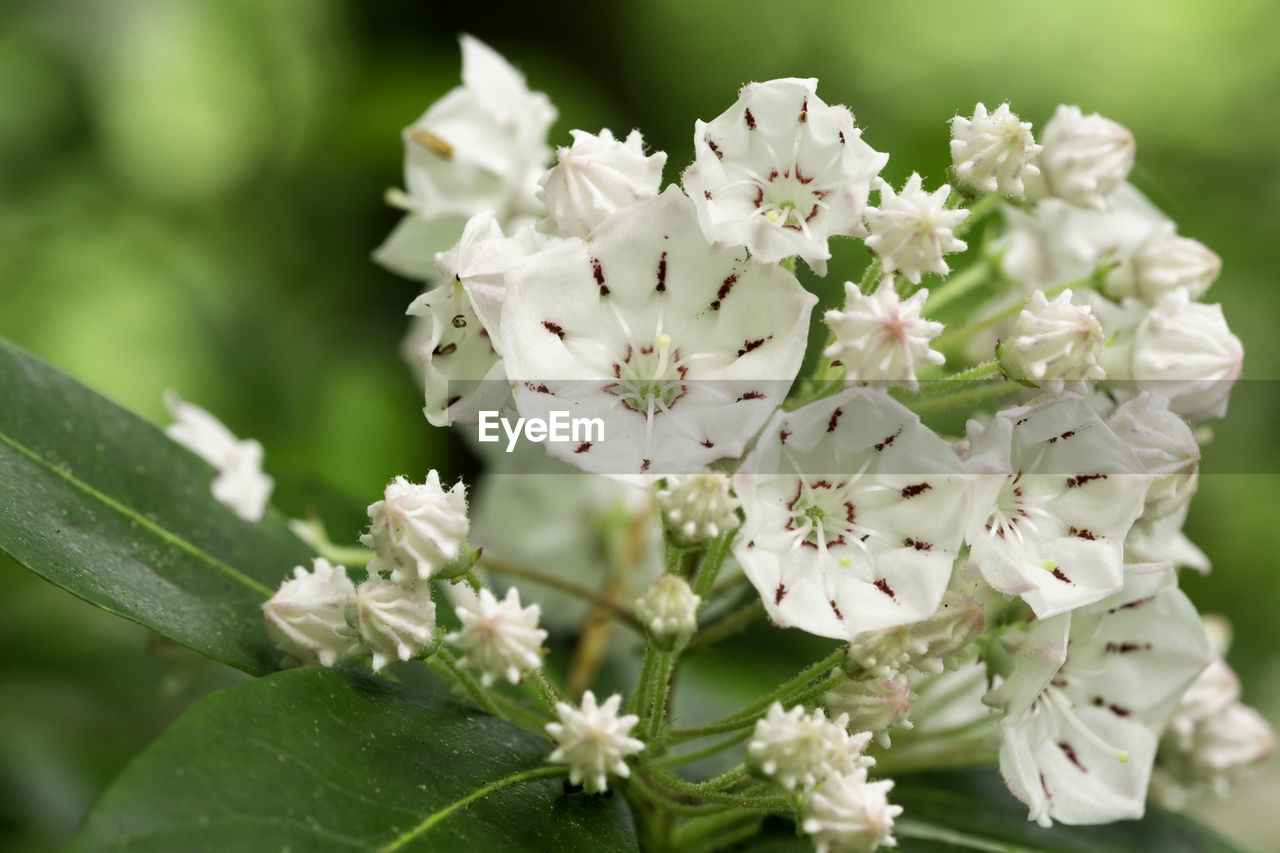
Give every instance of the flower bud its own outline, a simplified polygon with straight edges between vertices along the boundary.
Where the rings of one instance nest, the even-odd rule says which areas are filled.
[[[1190,428],[1182,418],[1170,410],[1167,398],[1148,392],[1120,405],[1107,419],[1108,425],[1133,448],[1146,471],[1155,476],[1147,495],[1144,516],[1150,519],[1170,514],[1189,501],[1196,489],[1200,456],[1199,446]]]
[[[983,103],[977,103],[972,120],[957,116],[951,120],[951,154],[960,182],[986,193],[997,192],[1006,197],[1021,197],[1024,191],[1023,176],[1034,176],[1040,172],[1031,160],[1042,150],[1034,141],[1031,122],[1021,122],[1006,102],[989,114]]]
[[[943,324],[920,316],[929,292],[922,288],[903,301],[898,297],[892,276],[886,276],[871,295],[863,295],[854,281],[845,283],[846,300],[844,310],[828,310],[823,317],[834,335],[834,342],[824,350],[824,357],[840,360],[848,379],[860,381],[888,381],[914,389],[918,387],[916,372],[922,366],[943,364],[944,356],[931,348],[930,342],[943,332]]]
[[[970,213],[963,209],[948,209],[945,204],[951,189],[948,184],[931,193],[923,191],[921,175],[913,173],[900,193],[895,194],[891,186],[877,178],[880,198],[878,207],[866,209],[865,218],[871,234],[865,241],[867,246],[881,258],[885,271],[899,271],[914,284],[920,284],[922,272],[930,272],[945,275],[951,271],[943,259],[944,254],[965,250],[968,244],[953,235],[953,231]]]
[[[535,604],[522,608],[517,588],[512,587],[500,601],[487,589],[482,589],[456,608],[455,612],[461,623],[460,629],[447,635],[444,639],[464,652],[458,662],[459,666],[480,672],[481,684],[488,686],[501,676],[513,684],[518,683],[524,672],[539,668],[542,662],[541,645],[548,633],[539,628],[540,606]]]
[[[906,625],[893,628],[860,632],[853,637],[846,648],[841,666],[851,678],[858,680],[870,677],[889,677],[904,668],[911,658],[913,651],[925,651],[924,645],[914,643]]]
[[[970,645],[983,631],[985,624],[985,612],[979,602],[955,590],[947,590],[937,611],[930,617],[908,626],[912,653],[909,665],[919,670],[936,675],[941,674],[944,669],[953,669],[968,656]]]
[[[1124,181],[1133,165],[1136,145],[1133,136],[1127,128],[1096,113],[1085,116],[1077,106],[1060,105],[1043,130],[1041,151],[1038,162],[1043,183],[1049,194],[1077,206],[1105,210],[1108,206],[1106,197]]]
[[[436,611],[428,582],[412,582],[404,585],[374,575],[355,589],[355,599],[347,606],[347,619],[372,653],[372,667],[376,672],[395,660],[407,661],[419,655],[430,646],[434,636]]]
[[[539,183],[547,214],[538,224],[538,230],[566,237],[584,237],[611,213],[637,201],[656,197],[660,190],[662,168],[667,158],[663,151],[645,157],[642,133],[633,129],[624,142],[616,140],[609,129],[603,129],[598,136],[577,129],[572,131],[573,146],[557,148],[558,164],[544,174]]]
[[[1161,299],[1138,323],[1132,337],[1128,368],[1139,390],[1148,390],[1168,396],[1172,410],[1193,423],[1225,415],[1230,391],[1242,371],[1243,349],[1241,342],[1228,328],[1220,305],[1191,302],[1186,291],[1176,291]]]
[[[355,588],[347,576],[345,567],[332,565],[323,558],[315,558],[311,572],[300,566],[294,569],[294,578],[284,581],[273,597],[262,605],[267,631],[278,647],[303,664],[332,667],[345,660],[355,652],[359,644],[348,629],[344,614],[347,604],[355,596]]]
[[[1065,380],[1101,379],[1106,375],[1096,361],[1105,343],[1101,324],[1088,307],[1071,304],[1072,291],[1065,290],[1049,302],[1042,291],[1036,291],[1019,315],[1012,337],[1006,343],[1009,353],[1025,376],[1039,383],[1044,382],[1053,392],[1061,391]]]
[[[887,794],[894,784],[892,780],[868,781],[865,770],[849,774],[833,774],[804,798],[800,808],[801,828],[810,837],[817,853],[869,853],[880,847],[894,847],[897,843],[892,834],[894,819],[904,811],[901,806],[888,804]]]
[[[730,480],[725,474],[718,472],[706,472],[698,474],[667,476],[655,496],[664,517],[673,532],[683,543],[694,544],[703,543],[737,527],[740,522],[736,513],[740,503],[730,490]]]
[[[848,733],[847,718],[842,716],[828,721],[823,708],[807,713],[801,704],[784,711],[780,703],[774,702],[765,716],[757,721],[754,733],[747,747],[747,764],[756,776],[774,781],[789,791],[809,789],[832,773],[853,773],[875,762],[861,754],[871,735],[865,731],[852,736]]]
[[[889,728],[909,729],[913,727],[907,717],[910,710],[910,684],[907,676],[899,672],[886,677],[880,677],[859,681],[845,681],[824,695],[822,702],[830,712],[847,718],[847,725],[850,730],[871,732],[882,746],[889,747]]]
[[[1146,239],[1141,242],[1129,257],[1109,271],[1105,280],[1106,292],[1114,298],[1135,297],[1150,305],[1154,305],[1166,294],[1179,290],[1185,291],[1191,299],[1197,299],[1213,284],[1221,271],[1221,258],[1198,240],[1177,236],[1174,223],[1166,222],[1156,227]]]
[[[437,471],[431,470],[423,486],[410,483],[403,477],[398,477],[385,488],[384,499],[369,506],[370,531],[359,539],[363,544],[376,550],[377,554],[369,565],[369,573],[389,572],[393,580],[400,582],[429,579],[459,557],[469,528],[465,485],[459,481],[447,492],[442,489]]]
[[[696,628],[698,607],[702,599],[693,593],[687,582],[676,575],[665,574],[655,582],[646,594],[635,602],[636,613],[659,646],[665,649],[673,648],[682,638],[687,638]]]
[[[645,743],[628,735],[639,722],[638,715],[618,715],[622,696],[615,694],[599,705],[593,692],[588,690],[584,693],[580,709],[561,701],[556,706],[557,721],[546,725],[546,729],[558,746],[548,757],[548,762],[568,765],[570,784],[582,784],[588,793],[604,793],[607,789],[607,776],[611,774],[624,778],[630,777],[630,769],[625,759],[644,750]]]

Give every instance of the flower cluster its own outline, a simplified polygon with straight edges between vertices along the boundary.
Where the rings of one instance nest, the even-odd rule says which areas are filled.
[[[406,350],[423,381],[430,424],[475,424],[483,410],[541,423],[566,410],[602,424],[599,437],[544,443],[553,474],[576,470],[637,489],[607,513],[595,485],[517,492],[537,511],[491,515],[506,541],[539,553],[551,522],[583,533],[575,564],[550,578],[511,564],[505,571],[581,597],[593,608],[570,624],[577,647],[564,691],[542,670],[541,609],[523,584],[498,597],[475,571],[464,487],[395,480],[370,511],[368,578],[358,585],[323,557],[285,582],[264,609],[270,634],[297,661],[331,666],[369,655],[374,669],[436,652],[440,636],[462,653],[445,665],[484,707],[495,683],[532,681],[546,729],[571,783],[600,794],[614,775],[654,813],[714,790],[705,804],[781,811],[822,850],[869,850],[893,844],[892,780],[869,781],[870,749],[893,755],[889,733],[923,747],[933,738],[988,753],[1032,821],[1099,824],[1142,816],[1151,785],[1175,805],[1200,787],[1220,788],[1273,744],[1267,724],[1239,702],[1239,686],[1177,581],[1180,569],[1208,570],[1208,559],[1181,533],[1199,474],[1198,424],[1224,414],[1243,355],[1218,306],[1199,302],[1221,267],[1212,251],[1185,236],[1127,181],[1135,156],[1134,136],[1117,122],[1062,105],[1038,135],[1005,104],[951,120],[951,168],[945,182],[913,173],[899,192],[878,176],[889,158],[864,141],[850,110],[820,99],[816,80],[791,78],[748,84],[722,115],[695,123],[690,165],[664,190],[665,152],[646,153],[642,134],[576,131],[550,162],[551,105],[487,47],[465,38],[463,82],[406,131],[406,218],[375,256],[388,267],[426,282]],[[727,637],[763,611],[773,624],[839,641],[835,656],[706,734],[754,727],[741,768],[692,784],[663,769],[685,759],[669,747],[705,733],[673,728],[668,699],[683,651]],[[647,646],[628,714],[618,693],[600,704],[591,690],[614,620],[628,623]],[[818,277],[842,245],[870,258],[861,281],[845,283],[843,308],[825,312],[821,352],[805,361]],[[450,584],[459,628],[436,631],[432,586],[466,574],[468,584]],[[646,529],[665,544],[666,573],[650,585]],[[727,605],[749,582],[761,600]],[[767,783],[768,795],[745,786],[748,772]]]

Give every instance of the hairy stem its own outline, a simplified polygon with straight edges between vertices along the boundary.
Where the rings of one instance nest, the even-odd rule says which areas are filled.
[[[526,566],[483,555],[478,562],[481,567],[498,574],[521,578],[577,596],[611,612],[620,619],[638,629],[642,630],[641,622],[630,607],[608,596],[580,585]]]

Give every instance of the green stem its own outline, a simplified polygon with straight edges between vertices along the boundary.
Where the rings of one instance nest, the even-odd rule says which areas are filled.
[[[653,766],[666,767],[691,763],[711,756],[737,745],[751,736],[751,730],[744,730],[701,748],[677,754],[666,755],[652,762]]]
[[[725,733],[753,725],[775,701],[789,700],[787,704],[796,704],[819,687],[818,692],[823,692],[846,678],[841,670],[827,677],[831,670],[838,666],[845,652],[842,645],[829,655],[802,671],[794,677],[738,712],[717,722],[705,726],[671,731],[668,736],[676,743],[711,735]]]
[[[648,706],[646,699],[654,675],[653,671],[657,662],[658,650],[650,643],[646,647],[639,679],[626,706],[626,713],[635,713]]]
[[[864,271],[863,275],[859,282],[859,291],[864,294],[867,294],[877,286],[881,277],[882,267],[882,263],[879,257],[874,257]]]
[[[990,277],[990,268],[987,260],[983,259],[971,266],[951,276],[930,294],[925,303],[923,311],[927,316],[932,316],[948,304],[989,281]]]
[[[953,236],[960,237],[993,211],[997,210],[1004,199],[997,194],[991,193],[977,200],[969,209],[969,215],[953,229]]]
[[[718,814],[692,819],[678,829],[674,838],[673,849],[684,851],[711,851],[725,849],[758,833],[760,823],[763,818],[758,812],[741,809],[733,809]]]
[[[618,618],[639,630],[643,630],[642,623],[631,608],[603,594],[566,580],[531,568],[483,555],[478,562],[481,567],[498,574],[526,579],[545,586],[557,589],[587,600],[614,613]]]
[[[670,692],[671,677],[678,654],[674,651],[658,651],[650,692],[650,700],[646,703],[648,711],[647,716],[642,714],[641,723],[645,728],[648,742],[655,740],[661,731],[666,719],[667,702]]]
[[[485,712],[493,716],[504,717],[498,710],[493,701],[492,695],[475,680],[471,675],[460,668],[450,652],[445,647],[440,647],[432,658],[431,663],[442,669],[449,675],[459,682]]]
[[[736,529],[719,536],[708,545],[697,570],[697,574],[692,587],[692,591],[701,598],[700,607],[704,607],[707,602],[714,587],[714,583],[730,551],[732,541],[736,533]]]
[[[741,630],[765,614],[764,604],[757,599],[725,615],[693,636],[685,649],[690,650],[713,644]]]
[[[927,740],[912,744],[902,744],[877,755],[875,769],[877,776],[890,776],[905,773],[961,768],[991,764],[997,760],[997,754],[983,746],[987,738],[989,726],[983,726],[979,736],[940,745]]]
[[[533,681],[538,697],[548,712],[554,716],[556,706],[564,697],[556,686],[549,678],[543,668],[539,668],[534,672]]]
[[[1026,387],[1020,382],[1010,380],[1001,382],[990,382],[950,394],[944,394],[916,401],[902,400],[905,405],[918,415],[965,406],[992,398],[1003,396]]]
[[[646,776],[646,782],[655,790],[672,799],[682,796],[699,799],[705,802],[759,810],[771,813],[791,814],[794,810],[794,800],[787,796],[767,796],[757,797],[734,793],[727,793],[701,787],[695,783],[689,783],[669,773],[655,771]]]
[[[547,766],[519,772],[481,787],[431,814],[416,826],[402,834],[388,844],[378,849],[380,853],[391,853],[402,848],[422,835],[455,812],[486,796],[504,788],[523,783],[534,779],[565,774],[567,769],[563,767]]]

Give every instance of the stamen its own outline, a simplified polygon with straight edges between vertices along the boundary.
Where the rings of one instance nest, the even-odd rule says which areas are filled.
[[[1064,696],[1057,690],[1053,688],[1047,688],[1045,694],[1070,725],[1074,728],[1090,743],[1099,749],[1113,757],[1122,764],[1128,762],[1130,758],[1130,752],[1119,749],[1107,743],[1085,725],[1076,715]]]

